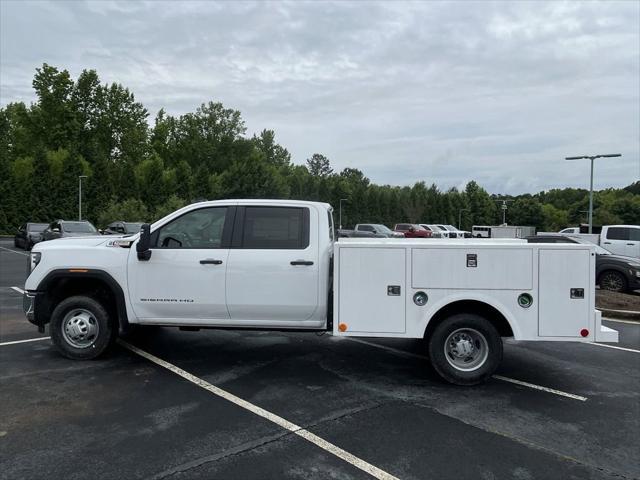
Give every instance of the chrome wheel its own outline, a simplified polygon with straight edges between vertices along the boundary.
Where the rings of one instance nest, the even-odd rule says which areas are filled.
[[[72,309],[64,317],[61,328],[63,337],[68,344],[76,348],[84,349],[92,346],[95,342],[99,333],[99,325],[94,315],[89,310],[83,309]]]
[[[489,352],[488,342],[484,335],[475,329],[467,328],[461,328],[452,332],[447,338],[444,345],[444,351],[446,359],[451,366],[458,370],[467,372],[475,370],[479,368],[486,362]]]
[[[615,272],[607,272],[601,277],[600,284],[601,288],[606,290],[619,292],[625,289],[625,281],[623,277],[619,273]]]

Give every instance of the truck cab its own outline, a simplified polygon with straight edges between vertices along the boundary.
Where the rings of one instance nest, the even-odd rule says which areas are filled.
[[[327,203],[285,200],[224,200],[191,204],[150,225],[144,223],[139,234],[124,237],[104,236],[64,239],[36,244],[30,254],[23,306],[27,319],[43,331],[48,323],[53,342],[62,354],[73,359],[94,359],[110,348],[118,334],[134,327],[163,326],[186,329],[221,328],[328,332],[335,336],[355,336],[390,338],[425,338],[431,363],[444,380],[461,385],[478,384],[491,376],[502,359],[502,337],[533,341],[617,341],[617,332],[601,325],[601,316],[595,309],[593,245],[535,245],[520,241],[434,240],[381,238],[346,238],[335,242],[332,209]]]

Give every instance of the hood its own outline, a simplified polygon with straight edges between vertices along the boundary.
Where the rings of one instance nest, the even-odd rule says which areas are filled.
[[[636,257],[625,256],[621,255],[613,254],[598,254],[597,256],[604,259],[622,262],[629,263],[639,264],[640,266],[640,259]]]
[[[110,236],[106,239],[105,236],[95,234],[90,236],[84,235],[77,237],[65,237],[47,241],[38,243],[34,248],[34,251],[46,250],[50,248],[81,246],[87,247],[98,246],[105,243],[109,240],[113,240],[117,236]]]
[[[84,237],[89,237],[100,236],[102,235],[97,232],[64,232],[64,237],[62,238]]]

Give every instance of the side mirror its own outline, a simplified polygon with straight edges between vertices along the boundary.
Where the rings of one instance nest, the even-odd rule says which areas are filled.
[[[148,261],[151,257],[152,252],[150,249],[150,224],[142,224],[140,232],[140,237],[138,243],[136,244],[136,248],[138,260],[143,261]]]
[[[409,230],[411,232],[415,232],[415,228],[414,227],[410,227]]]

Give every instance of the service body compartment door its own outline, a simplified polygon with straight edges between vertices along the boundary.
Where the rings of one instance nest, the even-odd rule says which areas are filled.
[[[582,329],[589,329],[591,316],[589,299],[593,295],[590,284],[592,277],[590,270],[590,251],[586,249],[580,250],[554,249],[539,249],[539,335],[546,337],[579,337]]]
[[[347,325],[346,333],[354,332],[361,333],[405,333],[406,265],[406,248],[344,247],[339,249],[339,322]]]

